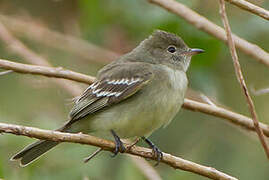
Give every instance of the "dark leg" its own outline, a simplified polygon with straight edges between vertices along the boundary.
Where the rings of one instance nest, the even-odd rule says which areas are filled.
[[[149,145],[153,152],[153,156],[155,156],[157,160],[157,163],[154,165],[157,166],[162,159],[163,158],[163,154],[161,150],[148,139],[146,137],[142,137],[143,140]]]
[[[123,151],[124,153],[126,149],[125,148],[122,142],[115,132],[112,130],[111,131],[111,132],[115,140],[115,148],[114,155],[111,157],[115,157],[118,153],[119,152],[123,153]]]

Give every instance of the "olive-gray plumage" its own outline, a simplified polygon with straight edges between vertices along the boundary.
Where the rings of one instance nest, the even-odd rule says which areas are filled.
[[[202,50],[188,48],[181,38],[173,34],[158,30],[142,42],[134,49],[113,62],[107,65],[99,71],[95,82],[84,91],[82,95],[77,98],[73,108],[70,113],[70,119],[59,131],[76,133],[81,132],[103,137],[110,138],[112,129],[120,138],[129,138],[147,136],[160,127],[169,123],[173,118],[182,106],[188,82],[186,72],[189,66],[192,55],[202,52]],[[12,160],[21,159],[21,165],[26,166],[40,156],[58,144],[57,142],[47,141],[42,140],[30,145],[12,157]]]

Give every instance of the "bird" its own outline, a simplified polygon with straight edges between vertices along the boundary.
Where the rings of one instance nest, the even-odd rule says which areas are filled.
[[[154,131],[163,126],[167,126],[175,116],[182,106],[188,85],[188,80],[186,74],[193,55],[205,52],[201,49],[189,48],[181,38],[175,34],[161,30],[155,30],[152,34],[140,43],[136,48],[115,60],[98,71],[97,78],[81,95],[76,98],[74,105],[70,112],[68,121],[60,128],[56,131],[72,133],[84,133],[115,140],[115,146],[114,155],[125,151],[124,145],[121,139],[137,138],[141,138],[149,145],[159,162],[163,156],[162,151],[152,142],[148,138]],[[60,143],[47,140],[40,140],[27,146],[12,157],[11,160],[20,160],[20,165],[24,167],[31,163],[45,153]]]

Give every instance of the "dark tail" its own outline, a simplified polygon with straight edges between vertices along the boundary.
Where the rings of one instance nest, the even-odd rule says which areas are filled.
[[[57,142],[46,140],[40,140],[27,146],[19,152],[16,154],[10,159],[11,161],[20,160],[20,164],[23,168],[24,167],[28,165],[40,157],[54,147],[60,143],[61,142]],[[66,125],[56,130],[57,131],[64,132],[68,132],[69,126]]]
[[[11,158],[12,161],[20,159],[20,164],[22,167],[26,166],[31,163],[45,153],[60,143],[58,142],[51,141],[45,140],[42,140],[38,141],[25,147],[25,148],[16,154]]]

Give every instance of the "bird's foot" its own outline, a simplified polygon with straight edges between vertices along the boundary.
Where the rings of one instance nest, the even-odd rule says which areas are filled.
[[[120,139],[118,135],[112,130],[111,131],[111,132],[114,138],[115,142],[115,149],[113,153],[115,153],[111,156],[114,157],[120,152],[123,153],[127,150],[126,149],[123,144],[123,143]]]
[[[152,150],[152,154],[154,158],[155,157],[157,161],[157,163],[153,166],[157,166],[159,163],[163,158],[163,154],[162,152],[155,144],[145,137],[142,137],[143,140],[149,145]]]

